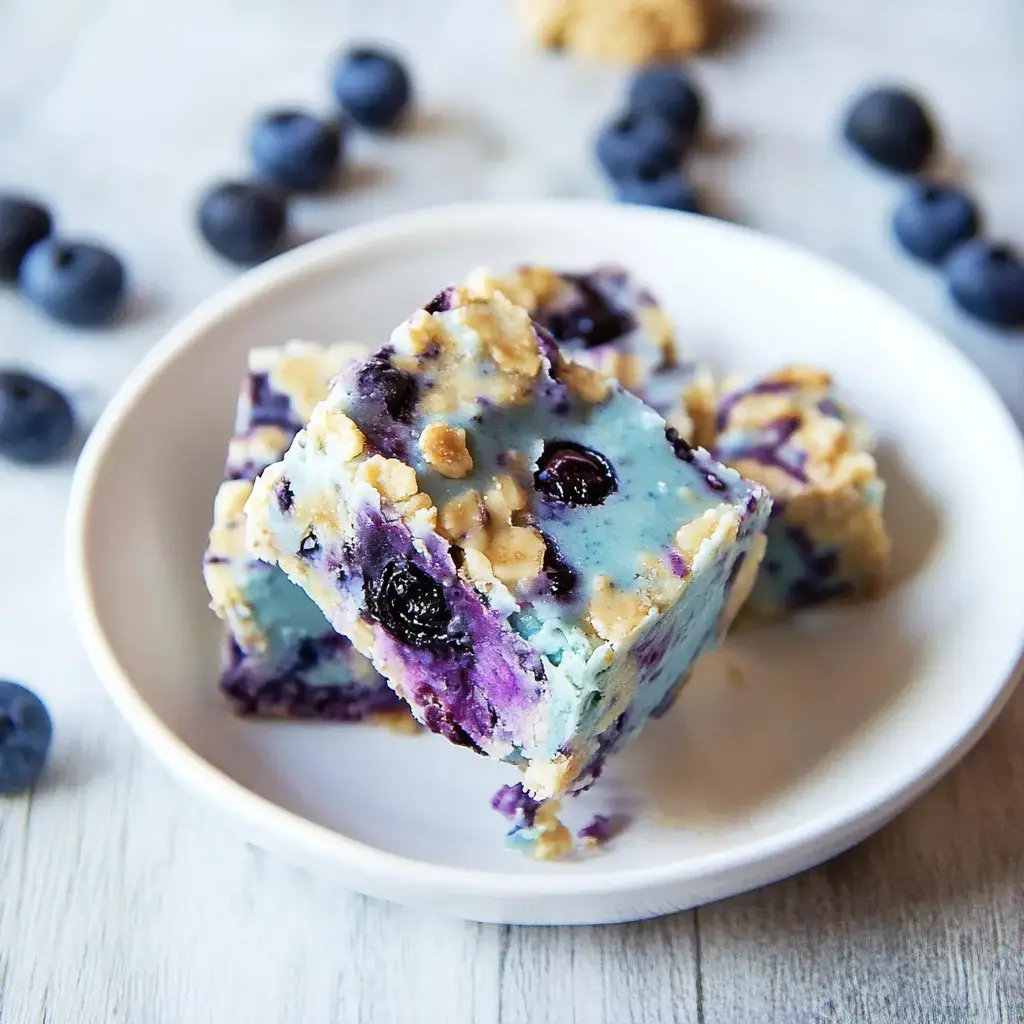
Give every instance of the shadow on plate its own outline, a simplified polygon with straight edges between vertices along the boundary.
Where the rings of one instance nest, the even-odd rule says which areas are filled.
[[[886,482],[885,518],[892,540],[892,556],[890,566],[890,586],[895,587],[904,584],[923,570],[939,547],[942,537],[942,526],[936,505],[905,465],[896,446],[884,441],[875,452],[879,473]]]

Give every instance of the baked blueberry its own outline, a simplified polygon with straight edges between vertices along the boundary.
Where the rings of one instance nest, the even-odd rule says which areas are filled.
[[[974,236],[979,228],[979,212],[973,199],[962,190],[952,185],[922,182],[913,184],[896,208],[893,217],[893,231],[900,245],[913,256],[931,263],[940,263],[957,246]]]
[[[201,195],[197,217],[198,227],[204,239],[217,253],[234,262],[244,264],[257,263],[273,255],[282,246],[287,226],[287,206],[284,198],[275,190],[260,183],[225,181],[214,185]]]
[[[414,647],[427,648],[449,641],[448,629],[452,616],[440,584],[416,566],[403,559],[397,559],[386,564],[379,574],[366,580],[365,587],[367,609],[380,624],[397,639]]]
[[[52,738],[52,723],[46,707],[34,693],[17,683],[0,679],[0,794],[13,795],[26,791],[37,781],[45,764]]]
[[[699,92],[689,75],[680,68],[667,65],[651,65],[637,71],[632,78],[629,89],[629,105],[632,110],[642,113],[653,113],[673,125],[686,141],[694,137],[701,123],[703,112],[703,102]]]
[[[75,430],[75,418],[71,405],[65,396],[50,384],[30,374],[12,371],[0,371],[0,455],[16,462],[27,464],[39,464],[58,458],[66,449]]]
[[[572,441],[546,441],[534,478],[536,489],[550,498],[570,506],[599,506],[616,490],[617,482],[613,468],[604,456]]]
[[[922,101],[908,90],[898,87],[879,87],[864,92],[855,99],[845,115],[843,134],[848,143],[870,161],[885,168],[902,173],[914,173],[920,170],[932,155],[935,144],[935,130],[930,117]]]
[[[578,573],[563,558],[550,538],[546,537],[543,564],[543,571],[548,581],[551,595],[557,598],[572,598],[578,583]]]
[[[384,129],[393,127],[407,108],[412,96],[411,79],[403,63],[394,55],[378,47],[360,46],[347,51],[338,60],[333,71],[331,84],[337,102],[353,121],[369,129]]]
[[[702,213],[696,194],[690,184],[678,169],[671,169],[663,172],[641,173],[634,177],[620,180],[615,183],[616,198],[622,202],[631,204],[649,206],[691,213]]]
[[[953,251],[946,265],[946,274],[949,291],[955,303],[972,316],[992,325],[1002,327],[1024,327],[1024,262],[1016,251],[1007,245],[974,238]]]
[[[689,462],[693,462],[693,448],[679,433],[675,428],[668,426],[665,430],[665,436],[671,446],[676,457],[683,461]]]
[[[91,243],[67,242],[51,237],[34,245],[22,261],[19,272],[19,289],[31,303],[53,319],[66,324],[83,327],[97,326],[112,321],[120,307],[125,294],[126,274],[121,260],[106,248]]]
[[[566,311],[549,313],[543,316],[546,329],[564,344],[578,343],[589,349],[619,339],[635,328],[635,321],[630,313],[611,304],[605,296],[593,286],[586,275],[563,274],[563,279],[575,287],[581,299],[579,303],[572,304]]]
[[[391,365],[388,349],[376,353],[366,361],[359,374],[359,392],[368,399],[380,401],[394,420],[405,423],[410,422],[416,403],[418,390],[415,379],[410,374]]]
[[[613,182],[646,176],[654,177],[679,168],[684,149],[683,142],[677,130],[669,122],[654,114],[632,111],[627,111],[613,119],[598,134],[595,145],[595,153],[600,166]]]
[[[48,210],[42,205],[24,197],[12,195],[0,195],[0,281],[16,282],[21,264],[28,251],[37,243],[48,237],[52,230],[52,219]]]
[[[254,123],[249,142],[250,156],[258,176],[281,188],[299,191],[312,191],[322,188],[330,182],[341,161],[344,137],[341,122],[323,120],[300,110],[280,110],[260,115]]]

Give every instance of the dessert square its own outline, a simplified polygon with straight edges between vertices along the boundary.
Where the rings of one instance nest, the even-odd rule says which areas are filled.
[[[280,567],[315,600],[333,626],[369,658],[427,727],[453,742],[522,767],[526,789],[542,799],[585,788],[598,774],[607,756],[667,707],[699,657],[715,646],[750,588],[762,553],[770,503],[766,490],[687,444],[656,412],[604,376],[564,358],[551,334],[500,292],[481,300],[471,289],[448,289],[395,330],[389,344],[345,370],[283,458],[261,474],[245,507],[251,553]]]
[[[221,690],[239,713],[353,721],[381,711],[402,709],[401,702],[367,660],[331,627],[313,601],[278,568],[253,558],[245,548],[243,508],[258,474],[282,457],[319,400],[327,395],[331,379],[365,348],[343,344],[324,347],[295,341],[281,348],[253,350],[239,396],[234,435],[229,447],[224,479],[215,499],[214,519],[202,568],[214,610],[226,625],[220,682]]]
[[[717,407],[713,450],[717,458],[768,488],[774,500],[765,556],[746,608],[756,616],[776,617],[798,608],[834,599],[855,599],[875,596],[882,587],[891,547],[882,514],[885,487],[870,453],[865,428],[835,398],[832,378],[826,372],[807,366],[791,366],[755,380],[725,382]]]

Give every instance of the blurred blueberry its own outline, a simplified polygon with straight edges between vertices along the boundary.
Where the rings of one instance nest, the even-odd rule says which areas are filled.
[[[604,127],[597,136],[595,147],[597,160],[608,177],[613,181],[658,175],[678,169],[685,148],[675,127],[656,115],[629,111],[618,116]]]
[[[203,237],[217,253],[232,261],[243,264],[257,263],[273,255],[282,245],[287,227],[287,207],[285,199],[272,188],[258,183],[227,181],[212,185],[201,197],[198,209],[198,226]]]
[[[48,236],[52,230],[52,218],[46,207],[28,198],[12,195],[0,195],[0,281],[16,282],[21,263],[31,247]]]
[[[965,243],[954,251],[946,264],[947,282],[951,296],[958,306],[971,315],[991,325],[1010,328],[1024,326],[1024,265],[1018,253],[1009,246],[980,239],[975,239]]]
[[[97,326],[111,321],[120,307],[126,290],[126,274],[122,261],[106,248],[90,243],[65,241],[51,237],[36,244],[23,259],[19,273],[19,287],[27,299],[53,319],[66,324],[83,327]]]
[[[13,371],[0,371],[0,455],[13,461],[25,464],[39,464],[57,459],[66,449],[75,430],[75,417],[68,399],[58,390],[46,382],[30,374]]]
[[[703,115],[703,103],[700,93],[689,75],[681,68],[665,65],[652,65],[639,70],[634,74],[629,89],[629,107],[636,112],[655,114],[673,125],[685,140],[691,140],[697,132]]]
[[[257,175],[280,188],[299,191],[312,191],[325,187],[335,173],[342,157],[343,132],[340,123],[322,120],[310,114],[295,110],[281,110],[263,114],[255,121],[250,138],[250,153]]]
[[[979,228],[979,213],[973,199],[962,190],[954,186],[922,182],[913,184],[896,208],[893,217],[893,231],[900,244],[911,255],[931,263],[939,263],[957,246],[975,235]]]
[[[45,764],[52,738],[52,723],[46,707],[36,695],[21,685],[0,679],[0,795],[14,795],[25,791],[37,781]]]
[[[642,205],[693,213],[701,213],[697,198],[692,188],[678,168],[659,173],[640,176],[628,179],[623,179],[615,183],[616,196],[619,201],[631,204]]]
[[[394,126],[408,106],[412,93],[410,76],[401,60],[385,50],[371,46],[358,46],[342,54],[337,61],[332,74],[331,84],[337,102],[353,121],[369,129],[386,129]]]
[[[932,155],[935,144],[935,130],[929,115],[920,99],[906,89],[898,87],[878,87],[865,92],[856,98],[845,115],[843,134],[849,144],[872,162],[888,169],[903,173],[913,173],[919,171]]]

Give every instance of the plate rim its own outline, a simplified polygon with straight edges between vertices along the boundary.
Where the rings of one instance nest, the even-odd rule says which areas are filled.
[[[764,837],[744,842],[729,851],[699,854],[661,864],[577,873],[554,869],[549,873],[528,874],[455,867],[383,850],[312,821],[247,788],[191,749],[143,698],[120,663],[101,626],[88,565],[88,544],[94,486],[124,420],[169,365],[220,323],[265,294],[374,245],[395,243],[410,236],[504,223],[592,217],[607,220],[647,220],[667,227],[688,221],[694,230],[742,236],[743,241],[826,273],[849,288],[872,297],[959,363],[959,371],[986,394],[1018,451],[1024,481],[1024,440],[1000,397],[982,373],[952,342],[874,284],[803,247],[740,225],[685,214],[582,200],[480,202],[445,205],[392,216],[324,236],[253,268],[204,300],[165,334],[133,368],[101,414],[83,448],[72,481],[66,517],[66,568],[74,620],[91,666],[126,722],[170,771],[222,809],[280,840],[378,882],[393,881],[434,896],[564,897],[636,893],[655,888],[699,883],[749,868],[750,884],[729,885],[726,895],[768,883],[820,862],[815,849],[849,840],[848,846],[891,819],[948,772],[987,730],[1011,696],[1024,661],[1024,622],[1016,649],[987,702],[911,772],[867,791],[860,800],[842,803],[840,811],[821,814]]]

